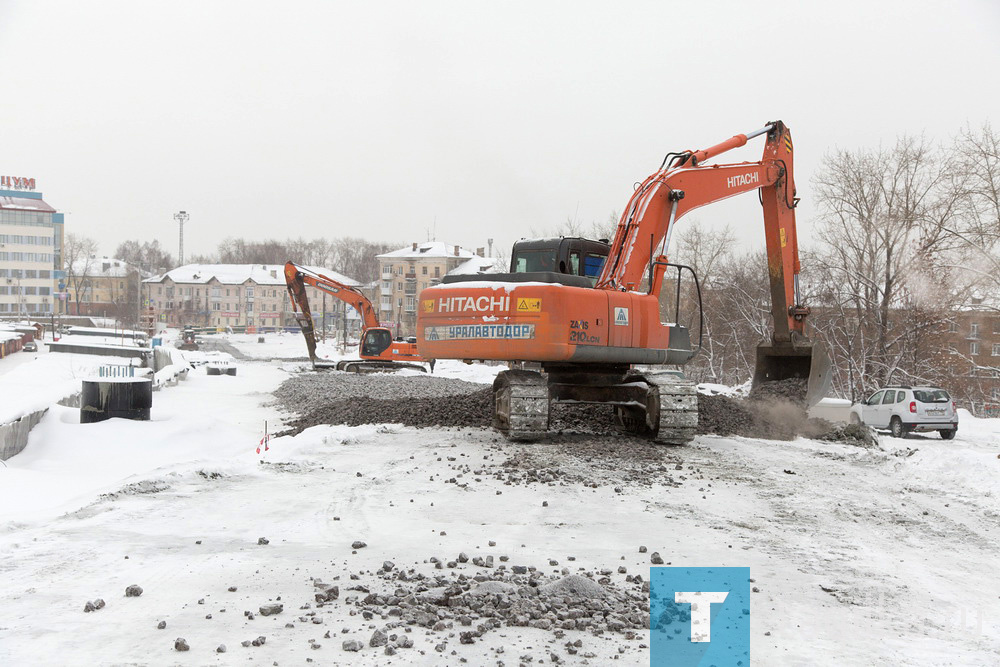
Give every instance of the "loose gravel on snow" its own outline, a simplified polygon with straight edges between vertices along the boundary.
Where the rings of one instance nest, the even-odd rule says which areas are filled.
[[[456,427],[489,428],[492,420],[491,388],[459,380],[429,376],[365,375],[327,371],[296,376],[284,382],[276,394],[279,406],[298,415],[283,434],[296,434],[309,427],[324,424],[342,424],[354,426],[375,423],[397,423],[417,427]],[[799,435],[871,447],[873,440],[863,434],[838,428],[823,420],[808,420],[803,406],[806,380],[790,379],[760,386],[746,399],[717,395],[699,395],[699,433],[790,440]],[[564,405],[552,404],[550,432],[554,438],[566,433],[596,436],[614,436],[626,444],[635,438],[624,437],[615,425],[612,406],[579,404]],[[608,447],[608,442],[602,441],[600,447]]]
[[[384,568],[374,573],[351,574],[349,582],[336,575],[337,586],[314,578],[315,603],[304,604],[299,622],[317,618],[326,605],[341,604],[354,608],[350,613],[376,625],[369,625],[370,634],[343,640],[342,650],[352,652],[371,647],[393,656],[397,650],[414,648],[413,630],[420,630],[419,642],[444,653],[450,640],[472,645],[489,632],[506,627],[530,627],[552,632],[557,640],[565,637],[565,631],[588,631],[594,634],[617,633],[632,641],[649,625],[648,600],[649,583],[639,573],[612,580],[612,570],[552,569],[553,559],[547,572],[533,565],[494,566],[494,556],[470,559],[463,553],[447,562],[447,571],[430,575],[419,571],[431,565],[444,570],[446,561],[435,556],[407,568]],[[584,640],[566,641],[560,652],[574,656],[584,645]],[[553,662],[561,661],[556,653],[544,657]]]

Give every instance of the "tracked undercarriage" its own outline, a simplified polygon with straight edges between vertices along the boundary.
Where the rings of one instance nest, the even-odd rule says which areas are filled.
[[[679,374],[668,371],[639,371],[616,365],[598,367],[554,364],[545,366],[544,371],[512,370],[500,372],[493,385],[493,426],[511,440],[533,440],[543,437],[549,429],[551,403],[576,403],[607,404],[615,406],[615,421],[622,431],[665,444],[685,444],[694,438],[698,422],[697,386]]]
[[[395,372],[401,370],[414,370],[427,373],[427,369],[423,364],[391,361],[357,359],[355,360],[325,361],[317,360],[312,363],[315,370],[327,370],[331,369],[362,374],[369,373],[376,373]]]

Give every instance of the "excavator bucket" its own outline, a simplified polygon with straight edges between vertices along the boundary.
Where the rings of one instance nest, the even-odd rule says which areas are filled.
[[[752,384],[752,392],[765,383],[796,379],[803,380],[801,389],[805,391],[804,401],[807,406],[814,406],[827,394],[832,380],[830,355],[824,344],[801,339],[793,343],[761,343],[757,348],[755,372]],[[794,391],[796,383],[788,383],[790,389]],[[799,396],[788,396],[794,400]]]

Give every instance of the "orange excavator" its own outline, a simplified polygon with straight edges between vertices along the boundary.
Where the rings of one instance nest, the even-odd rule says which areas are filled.
[[[311,269],[288,261],[285,266],[284,274],[295,317],[305,338],[310,361],[316,369],[330,368],[357,373],[395,371],[405,368],[426,371],[423,364],[427,363],[433,371],[433,363],[418,354],[416,343],[393,339],[390,329],[381,326],[371,301],[359,290]],[[309,284],[354,308],[362,318],[363,326],[359,350],[361,359],[332,362],[323,361],[317,357],[315,331],[305,286]]]
[[[754,385],[792,380],[787,386],[800,387],[804,402],[815,405],[830,386],[830,360],[825,347],[806,338],[804,328],[809,309],[801,304],[791,134],[780,120],[753,132],[740,134],[709,148],[668,154],[660,168],[638,185],[621,217],[611,244],[575,239],[521,241],[513,248],[510,273],[481,276],[449,276],[420,293],[417,345],[422,354],[437,358],[507,360],[512,368],[498,374],[493,386],[493,426],[513,440],[534,440],[547,433],[551,402],[612,404],[620,429],[664,443],[682,444],[693,439],[698,422],[696,386],[676,370],[664,370],[663,365],[681,366],[696,354],[688,329],[679,321],[680,277],[693,270],[667,261],[670,238],[679,219],[694,209],[743,193],[758,192],[763,212],[774,329],[770,340],[758,346]],[[711,159],[760,135],[767,136],[761,161],[730,164],[705,164]],[[667,270],[677,273],[677,301],[661,311],[661,290]]]

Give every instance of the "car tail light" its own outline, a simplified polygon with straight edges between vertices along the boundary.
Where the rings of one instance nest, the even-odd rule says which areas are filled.
[[[952,401],[951,404],[951,408],[953,413],[957,411],[957,409],[954,401]]]
[[[916,406],[916,402],[915,401],[911,401],[909,406],[909,410],[912,414],[917,412]]]

